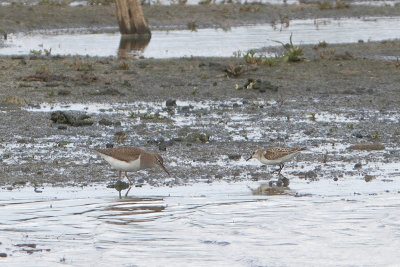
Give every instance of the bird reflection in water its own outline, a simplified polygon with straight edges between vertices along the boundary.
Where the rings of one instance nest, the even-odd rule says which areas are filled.
[[[264,183],[260,184],[257,188],[254,189],[249,187],[253,195],[291,195],[295,193],[289,188],[289,183],[290,183],[289,179],[285,177],[282,175],[280,175],[277,181],[269,181],[268,183]]]
[[[149,198],[148,197],[140,198],[131,197],[129,198],[125,198],[117,201],[113,201],[110,205],[101,210],[101,214],[96,217],[110,224],[124,225],[141,222],[152,221],[158,217],[158,213],[163,211],[166,207],[166,206],[162,198],[155,197]]]

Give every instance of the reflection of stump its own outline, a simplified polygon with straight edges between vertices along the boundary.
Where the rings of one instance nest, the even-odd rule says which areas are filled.
[[[145,48],[146,48],[150,41],[151,37],[150,35],[146,36],[147,35],[122,35],[120,41],[119,49],[118,54],[119,57],[126,58],[131,51],[139,51],[143,52]]]
[[[146,22],[144,16],[141,6],[138,0],[115,0],[117,17],[121,34],[125,35],[126,34],[130,34],[151,35],[150,31]]]

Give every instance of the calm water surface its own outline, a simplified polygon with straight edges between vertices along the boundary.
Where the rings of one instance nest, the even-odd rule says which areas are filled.
[[[237,27],[225,30],[221,29],[200,29],[196,31],[184,30],[162,31],[152,31],[152,39],[148,42],[139,42],[133,40],[131,44],[121,43],[120,33],[80,33],[82,29],[75,33],[50,32],[25,34],[10,34],[4,48],[0,48],[0,55],[25,55],[33,51],[40,51],[44,53],[44,49],[51,50],[51,55],[78,55],[101,56],[117,56],[119,47],[130,47],[134,49],[125,53],[147,57],[166,58],[198,56],[213,57],[229,57],[240,52],[272,46],[281,46],[275,41],[288,42],[291,34],[293,33],[293,43],[298,44],[316,44],[322,41],[329,43],[354,43],[360,40],[367,41],[378,41],[399,38],[400,30],[398,26],[400,22],[400,17],[371,17],[367,18],[299,20],[291,20],[289,26],[264,24],[260,25]]]
[[[189,186],[151,188],[147,186],[132,189],[131,197],[119,200],[117,192],[102,185],[82,188],[61,188],[45,187],[42,193],[35,193],[31,187],[12,191],[2,190],[0,197],[0,251],[8,253],[8,257],[0,260],[6,266],[20,266],[29,261],[29,266],[68,264],[75,266],[190,266],[323,266],[393,266],[400,262],[400,212],[400,199],[397,190],[400,184],[397,180],[391,184],[389,192],[387,184],[378,180],[370,183],[355,179],[339,182],[323,180],[311,183],[293,178],[290,189],[299,195],[253,196],[248,187],[256,188],[260,183],[252,182],[200,184]],[[36,248],[29,247],[25,244],[35,244]]]

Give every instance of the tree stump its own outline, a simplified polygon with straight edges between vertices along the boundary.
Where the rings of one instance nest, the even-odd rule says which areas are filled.
[[[117,17],[121,34],[124,35],[142,35],[140,36],[146,35],[151,36],[151,33],[147,24],[145,20],[143,12],[140,4],[138,0],[115,0]]]

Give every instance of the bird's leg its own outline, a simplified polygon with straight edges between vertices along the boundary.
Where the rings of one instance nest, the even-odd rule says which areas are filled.
[[[128,180],[131,186],[132,184],[133,186],[133,183],[131,179],[127,176],[127,172],[125,172],[125,176]]]
[[[125,195],[125,198],[127,198],[128,194],[132,187],[132,184],[128,189]]]
[[[271,172],[273,173],[278,172],[279,175],[283,167],[283,163],[280,163],[279,165],[279,169],[276,169]]]
[[[121,181],[121,175],[122,171],[119,171],[119,174],[118,181]]]
[[[282,168],[283,170],[284,165],[282,162],[280,165],[279,163],[280,169],[278,171],[279,176],[281,173]]]

